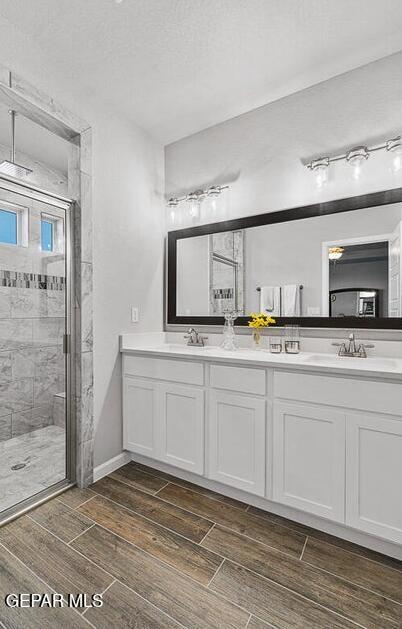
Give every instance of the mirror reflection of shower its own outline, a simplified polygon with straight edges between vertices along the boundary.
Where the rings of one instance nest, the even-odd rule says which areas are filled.
[[[210,304],[209,313],[212,315],[221,315],[226,311],[237,311],[240,315],[244,313],[244,229],[239,231],[219,233],[213,234],[209,236],[209,253],[210,263],[209,284]]]

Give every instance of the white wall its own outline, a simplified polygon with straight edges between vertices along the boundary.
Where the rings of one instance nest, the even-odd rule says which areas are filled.
[[[195,238],[179,240],[177,244],[177,315],[209,315],[209,268],[210,264],[209,253],[209,240],[208,236],[200,236]]]
[[[340,163],[332,169],[331,180],[325,188],[318,190],[311,174],[302,163],[320,155],[339,153],[357,144],[370,143],[394,137],[402,132],[401,104],[402,100],[402,52],[332,79],[183,139],[166,147],[166,192],[169,197],[214,184],[230,184],[230,191],[223,193],[221,205],[213,218],[210,212],[203,216],[203,222],[208,222],[249,215],[401,186],[402,172],[395,176],[390,172],[388,155],[379,152],[366,163],[361,179],[357,182],[351,179],[348,165]]]
[[[45,57],[36,43],[19,32],[12,24],[0,18],[0,63],[10,68],[89,122],[93,130],[93,194],[94,216],[94,284],[95,466],[121,452],[122,434],[120,366],[118,339],[119,333],[162,329],[164,211],[162,202],[163,188],[163,148],[144,132],[99,101],[83,86],[78,84],[72,72],[66,74],[57,60],[57,50],[53,58]],[[140,321],[137,325],[130,322],[130,305],[137,305],[140,309]]]

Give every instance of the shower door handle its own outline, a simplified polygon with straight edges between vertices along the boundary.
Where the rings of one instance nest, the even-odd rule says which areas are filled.
[[[71,339],[70,334],[64,334],[63,337],[63,353],[66,354],[70,354],[71,342],[70,344]]]

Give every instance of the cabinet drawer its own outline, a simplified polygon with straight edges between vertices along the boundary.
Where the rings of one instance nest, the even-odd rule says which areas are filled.
[[[210,384],[212,388],[231,390],[243,393],[248,393],[262,395],[266,395],[266,373],[264,369],[259,369],[240,367],[234,367],[216,364],[212,364],[210,368]]]
[[[347,377],[334,377],[309,374],[276,371],[274,375],[274,397],[339,407],[352,408],[392,414],[401,415],[402,386],[397,383],[376,382],[369,380],[360,380]]]
[[[138,356],[123,356],[123,375],[142,377],[187,384],[200,385],[204,385],[204,371],[203,364],[184,360],[178,360],[154,358]]]

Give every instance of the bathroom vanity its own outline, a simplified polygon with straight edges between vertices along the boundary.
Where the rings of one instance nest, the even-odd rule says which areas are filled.
[[[335,355],[303,352],[297,355],[273,355],[268,352],[245,349],[230,353],[210,345],[202,348],[164,342],[164,338],[138,341],[135,335],[122,335],[121,342],[123,365],[123,406],[124,448],[133,454],[133,458],[166,470],[268,510],[401,557],[402,531],[402,360],[390,358],[342,358]]]

